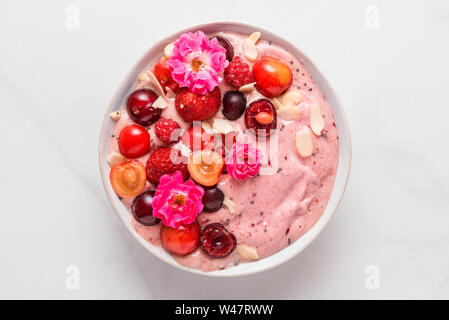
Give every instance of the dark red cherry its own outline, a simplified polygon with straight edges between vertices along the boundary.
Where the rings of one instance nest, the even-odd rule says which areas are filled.
[[[246,99],[242,92],[236,91],[228,91],[223,97],[222,104],[223,102],[223,107],[222,112],[225,117],[230,120],[235,120],[239,118],[245,111],[246,107]]]
[[[216,187],[213,187],[209,188],[205,188],[204,193],[202,200],[204,206],[203,211],[210,213],[218,211],[222,206],[223,204],[224,198],[224,194],[221,190]]]
[[[149,89],[138,89],[130,94],[127,100],[127,111],[130,118],[135,122],[143,126],[148,126],[158,121],[162,113],[162,109],[152,107],[153,103],[157,100],[158,96],[155,92]]]
[[[222,224],[218,223],[213,223],[206,226],[203,230],[201,234],[200,241],[200,245],[202,249],[205,253],[211,257],[216,258],[222,258],[227,256],[235,249],[236,245],[236,239],[234,235],[227,230]]]
[[[136,220],[140,223],[146,226],[153,226],[159,224],[161,220],[153,216],[153,210],[152,203],[155,192],[150,190],[144,192],[135,198],[132,204],[131,209],[133,215]]]
[[[253,132],[257,135],[269,136],[272,130],[276,129],[277,117],[276,109],[270,101],[266,99],[260,99],[251,103],[246,110],[245,115],[245,124],[248,129],[252,129]]]
[[[230,41],[223,37],[219,36],[216,36],[211,38],[211,39],[216,38],[219,43],[226,51],[226,59],[231,62],[234,56],[234,52],[232,44],[231,45]]]

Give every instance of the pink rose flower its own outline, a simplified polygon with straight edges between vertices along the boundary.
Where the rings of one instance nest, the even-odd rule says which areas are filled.
[[[211,40],[201,31],[193,33],[184,33],[175,41],[171,56],[168,61],[172,77],[178,83],[180,87],[189,87],[191,92],[198,94],[204,94],[208,91],[212,91],[223,80],[218,74],[222,73],[229,63],[226,59],[226,50],[218,42],[215,38]]]
[[[153,215],[161,220],[164,225],[177,228],[182,224],[190,224],[194,222],[197,216],[203,209],[202,199],[204,192],[203,188],[193,183],[193,181],[189,180],[183,183],[183,178],[180,171],[176,171],[172,176],[166,174],[161,177],[152,202],[153,210]]]
[[[262,153],[258,149],[254,147],[250,144],[242,144],[236,141],[233,145],[231,152],[228,156],[226,160],[226,168],[229,174],[234,178],[239,180],[243,180],[254,177],[259,171],[260,167],[260,161],[258,160],[262,158]]]

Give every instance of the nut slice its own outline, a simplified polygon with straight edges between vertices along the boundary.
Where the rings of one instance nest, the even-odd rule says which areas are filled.
[[[245,93],[249,93],[254,91],[256,82],[253,82],[242,86],[237,90],[240,92]]]
[[[312,130],[315,135],[320,136],[321,132],[324,128],[324,121],[320,106],[319,104],[313,104],[310,110],[310,125]]]
[[[159,96],[154,102],[152,105],[154,108],[165,109],[168,105],[167,101],[165,100],[163,96]]]
[[[257,48],[253,42],[248,38],[245,38],[243,44],[243,53],[246,58],[250,61],[253,62],[257,60],[258,56],[258,52]]]
[[[237,252],[244,258],[254,260],[258,260],[259,258],[259,256],[256,248],[254,247],[243,244],[238,244],[236,247]]]
[[[275,97],[276,98],[272,98],[272,100],[271,100],[277,111],[278,110],[281,108],[282,104],[279,100],[279,99]]]
[[[249,38],[255,45],[260,38],[261,36],[261,33],[259,32],[252,32],[254,33],[250,34],[248,38]]]
[[[229,210],[231,214],[235,213],[235,203],[230,199],[226,197],[225,198],[223,202],[223,205],[227,207]]]
[[[121,118],[122,114],[122,112],[120,111],[115,111],[111,113],[110,112],[110,116],[113,120],[117,121]]]
[[[121,154],[116,152],[112,152],[108,157],[108,162],[111,168],[116,165],[127,161],[126,157],[125,157]]]
[[[300,156],[304,158],[309,156],[312,155],[314,147],[312,137],[308,128],[304,128],[304,129],[296,133],[296,147],[298,152]]]
[[[174,48],[174,43],[169,43],[169,44],[165,46],[164,51],[166,57],[169,58],[171,56],[173,48]]]
[[[215,118],[214,117],[212,126],[215,132],[220,133],[226,134],[231,132],[235,131],[234,127],[232,126],[231,122],[225,119],[219,118]]]
[[[281,103],[284,105],[291,105],[291,106],[299,104],[302,100],[302,95],[299,89],[293,89],[291,90],[290,90],[283,95],[281,99]]]
[[[287,105],[281,105],[277,112],[277,115],[284,120],[292,121],[293,120],[299,120],[300,116],[301,113],[299,108],[297,106]]]

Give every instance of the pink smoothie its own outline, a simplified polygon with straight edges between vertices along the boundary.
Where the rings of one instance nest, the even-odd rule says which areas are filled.
[[[338,135],[331,108],[315,82],[298,59],[281,47],[263,40],[263,33],[262,39],[257,42],[259,57],[270,56],[285,62],[290,68],[294,78],[291,88],[298,88],[302,95],[302,101],[298,107],[301,111],[300,119],[296,121],[286,121],[278,117],[277,130],[278,149],[277,154],[278,167],[272,175],[262,175],[243,181],[234,179],[228,174],[222,174],[218,186],[236,206],[233,214],[226,206],[214,213],[200,213],[197,219],[201,227],[213,222],[220,222],[235,235],[238,244],[244,244],[256,248],[260,259],[271,255],[291,244],[298,239],[314,225],[324,212],[332,191],[338,163],[338,151],[339,146]],[[186,256],[173,255],[174,259],[183,266],[209,271],[228,268],[249,260],[242,258],[235,249],[227,258],[217,259],[210,258],[200,248]],[[324,119],[324,129],[320,136],[312,135],[314,151],[310,157],[302,158],[298,153],[295,143],[295,133],[306,127],[310,127],[309,114],[311,106],[316,103],[320,104]],[[130,213],[131,222],[138,234],[144,239],[157,246],[161,245],[159,236],[160,226],[144,226],[137,222]],[[116,122],[109,145],[110,153],[118,151],[117,138],[122,128],[132,122],[124,111],[123,116]],[[188,128],[191,124],[184,121],[179,117],[174,105],[174,98],[170,98],[168,107],[163,111],[162,116],[176,120],[182,128]],[[242,42],[247,36],[223,32],[217,34],[229,39],[234,48],[235,56],[242,55]],[[154,125],[149,128],[153,150],[163,143],[154,134]],[[246,96],[248,105],[253,101],[265,97],[255,90]],[[244,115],[232,123],[237,130],[245,131]],[[133,90],[144,87],[151,88],[149,83],[137,81]],[[224,80],[220,85],[222,94],[232,89]],[[129,211],[133,199],[122,199],[123,203]],[[247,135],[248,139],[255,144],[255,135]],[[149,154],[139,159],[145,165]],[[215,116],[223,118],[221,111]],[[153,70],[154,63],[146,69]],[[148,187],[155,187],[148,183]]]

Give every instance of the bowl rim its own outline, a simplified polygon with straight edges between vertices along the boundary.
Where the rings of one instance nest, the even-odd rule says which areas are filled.
[[[327,79],[311,59],[301,50],[289,41],[272,32],[251,24],[232,21],[222,21],[205,23],[188,27],[167,36],[150,46],[131,68],[120,82],[109,101],[101,124],[99,146],[99,163],[103,186],[108,199],[114,210],[126,228],[143,247],[164,262],[181,270],[200,275],[214,277],[233,277],[249,275],[272,269],[294,258],[308,246],[324,229],[334,214],[341,202],[347,186],[351,169],[352,159],[352,140],[348,121],[346,113],[337,94]],[[342,139],[339,140],[339,162],[332,191],[324,212],[311,228],[291,245],[280,250],[272,255],[257,261],[241,264],[245,265],[254,265],[252,269],[236,272],[237,265],[226,269],[209,272],[185,267],[176,262],[168,253],[161,254],[160,248],[153,245],[141,237],[120,212],[119,204],[123,206],[109,184],[109,166],[107,162],[107,156],[102,155],[110,140],[105,139],[106,125],[109,120],[109,116],[118,100],[123,97],[123,89],[129,84],[131,79],[135,79],[135,72],[154,48],[164,46],[171,39],[176,39],[180,34],[213,27],[228,27],[227,31],[231,29],[245,29],[249,32],[258,31],[273,38],[294,50],[301,54],[302,58],[297,57],[303,64],[305,60],[308,65],[307,69],[309,73],[316,73],[312,77],[323,92],[323,85],[327,87],[335,103],[331,106],[334,116],[337,109],[341,114],[341,122],[338,126],[339,137],[341,132],[345,132],[345,145],[347,149],[345,153],[345,163],[341,165],[342,151]],[[336,201],[328,214],[329,203],[336,190],[337,177],[339,173],[343,175]],[[285,252],[289,247],[291,252],[285,256],[264,266],[263,261]],[[320,77],[320,84],[315,78]],[[129,214],[125,207],[128,214],[126,216],[129,220]],[[325,98],[328,100],[329,94]]]

